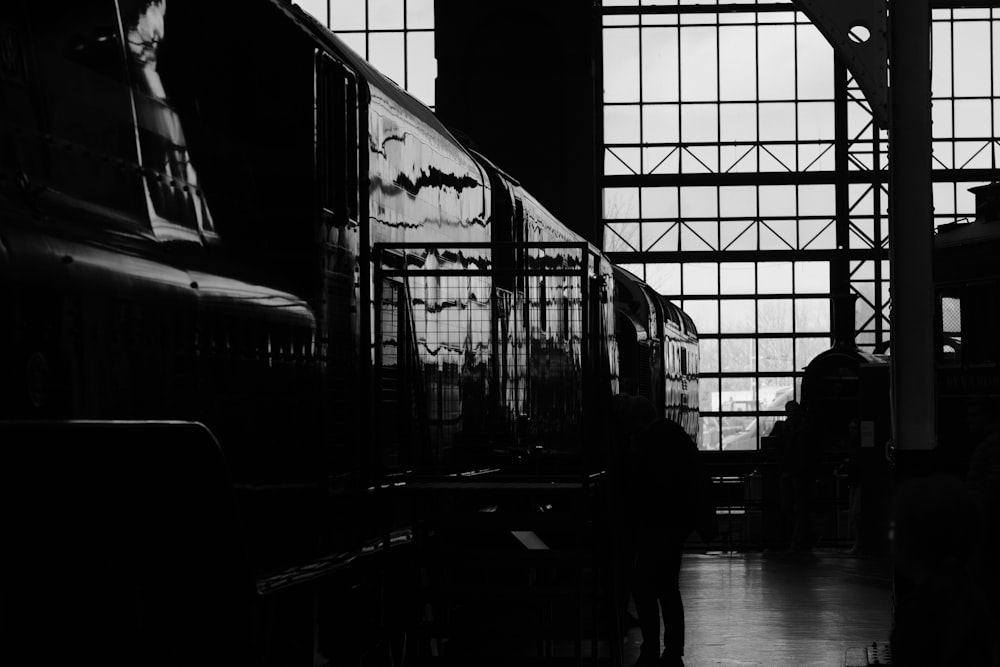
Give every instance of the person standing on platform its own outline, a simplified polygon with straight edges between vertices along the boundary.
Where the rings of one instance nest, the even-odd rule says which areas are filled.
[[[868,546],[865,542],[866,524],[868,518],[866,514],[867,506],[871,501],[865,497],[864,484],[865,472],[864,467],[872,464],[864,460],[864,454],[861,448],[861,434],[859,420],[853,418],[847,423],[844,433],[837,444],[844,459],[837,469],[847,480],[849,501],[848,510],[848,529],[855,539],[849,553],[853,555],[865,555]]]
[[[814,475],[817,444],[815,440],[817,436],[813,420],[809,412],[794,400],[790,400],[785,406],[787,417],[780,429],[775,425],[781,444],[780,475],[781,509],[789,552],[794,553],[809,552],[816,538],[811,519],[811,488]]]
[[[711,500],[711,481],[699,460],[697,446],[679,425],[658,415],[652,403],[640,397],[631,397],[618,402],[629,428],[630,442],[624,465],[625,511],[629,521],[632,558],[631,588],[642,636],[642,645],[637,667],[656,665],[683,665],[685,625],[683,605],[679,588],[680,567],[684,541],[697,529],[705,542],[715,539],[717,532],[714,504]],[[661,656],[659,637],[661,610],[663,617],[663,650]]]

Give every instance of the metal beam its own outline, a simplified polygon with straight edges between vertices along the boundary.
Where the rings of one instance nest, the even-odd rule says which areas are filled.
[[[892,73],[890,143],[890,261],[892,269],[891,358],[893,442],[898,450],[930,450],[936,446],[936,423],[934,393],[934,343],[933,240],[931,151],[930,0],[892,0],[889,18]]]
[[[656,263],[673,264],[720,262],[764,262],[853,261],[889,260],[888,250],[867,248],[843,251],[830,249],[816,250],[742,250],[694,251],[614,251],[605,253],[611,261],[617,264]]]
[[[873,117],[880,128],[887,129],[890,121],[888,99],[887,36],[887,13],[886,0],[794,0],[795,5],[806,15],[828,40],[853,76],[871,106]]]
[[[837,174],[833,170],[812,172],[761,172],[670,174],[652,174],[604,176],[600,178],[600,187],[642,187],[665,186],[681,187],[714,185],[721,186],[778,185],[828,184],[837,182]],[[977,168],[973,169],[934,169],[930,176],[933,183],[972,183],[979,184],[990,181],[1000,181],[1000,168]],[[888,172],[879,170],[849,171],[846,177],[849,183],[856,184],[887,183],[890,179]]]

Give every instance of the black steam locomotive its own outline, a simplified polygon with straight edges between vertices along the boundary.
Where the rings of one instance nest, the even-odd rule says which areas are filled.
[[[934,259],[937,337],[935,368],[937,396],[938,450],[935,464],[962,477],[967,473],[972,452],[984,434],[970,430],[970,408],[974,403],[978,408],[995,414],[1000,401],[1000,337],[1000,304],[997,297],[998,275],[996,254],[1000,246],[1000,185],[994,183],[970,188],[976,199],[976,218],[970,223],[951,223],[939,227],[935,236]]]
[[[7,581],[3,588],[4,652],[97,657],[105,664],[201,664],[323,664],[336,638],[359,637],[384,610],[365,563],[386,556],[399,525],[383,492],[414,475],[452,475],[487,470],[541,475],[597,469],[607,401],[620,390],[647,395],[697,438],[698,333],[688,317],[559,221],[508,175],[456,139],[435,116],[297,7],[283,0],[199,2],[182,0],[22,0],[0,4],[0,444],[3,454]]]

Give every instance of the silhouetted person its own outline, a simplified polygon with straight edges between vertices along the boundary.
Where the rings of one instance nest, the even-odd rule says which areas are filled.
[[[985,594],[975,575],[973,555],[978,549],[980,519],[975,502],[961,481],[954,477],[937,474],[905,481],[898,486],[892,505],[890,543],[896,581],[894,586],[895,610],[891,642],[894,663],[902,667],[952,665],[991,665],[991,645],[996,629],[990,622]]]
[[[783,440],[801,421],[801,407],[799,403],[793,399],[786,401],[784,407],[785,419],[776,421],[773,425],[769,435]]]
[[[785,404],[786,420],[776,423],[771,434],[779,437],[781,455],[779,467],[780,474],[779,478],[782,518],[789,550],[793,553],[809,551],[815,537],[811,522],[811,487],[813,479],[816,442],[813,421],[806,411],[793,399]]]
[[[679,575],[684,541],[697,529],[705,541],[716,537],[715,513],[710,497],[710,479],[698,460],[697,446],[678,424],[658,416],[652,404],[643,398],[619,399],[619,408],[625,412],[630,436],[630,445],[625,461],[625,508],[628,519],[633,562],[631,588],[643,640],[638,665],[683,665],[684,641],[684,611],[679,589]],[[663,652],[660,656],[659,634],[661,610],[663,617]]]
[[[848,522],[849,528],[854,534],[854,542],[850,550],[851,554],[860,555],[865,553],[867,546],[864,539],[866,515],[866,504],[871,501],[865,497],[864,484],[864,467],[865,463],[862,458],[863,454],[861,449],[860,426],[857,419],[851,419],[847,424],[837,444],[839,450],[845,458],[838,469],[847,479],[849,501],[848,508]]]

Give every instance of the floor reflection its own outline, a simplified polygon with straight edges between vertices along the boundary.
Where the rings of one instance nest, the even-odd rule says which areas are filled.
[[[891,620],[889,566],[884,560],[855,558],[838,551],[818,551],[806,556],[773,555],[757,553],[729,553],[685,554],[681,574],[681,590],[685,606],[686,636],[685,666],[702,667],[722,665],[782,667],[841,666],[847,648],[888,639]],[[630,628],[626,648],[626,666],[631,666],[637,658],[641,639],[637,628]]]

